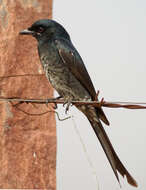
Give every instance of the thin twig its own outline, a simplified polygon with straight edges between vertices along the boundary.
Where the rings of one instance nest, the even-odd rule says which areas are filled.
[[[57,117],[59,121],[63,121],[71,118],[71,116],[69,116],[65,118],[61,119],[58,113],[59,112],[53,111],[57,116]]]
[[[61,119],[58,112],[57,112],[53,110],[49,110],[45,112],[39,113],[34,113],[34,114],[27,112],[17,106],[20,105],[19,103],[17,104],[12,104],[13,107],[18,110],[22,112],[27,115],[34,116],[40,116],[50,113],[48,112],[52,112],[56,114],[59,121],[63,121],[71,118],[71,116],[69,116],[65,118]]]
[[[10,78],[19,77],[34,76],[40,76],[44,75],[45,76],[44,74],[20,74],[18,75],[12,75],[0,76],[0,79]]]
[[[95,107],[101,107],[114,108],[118,108],[135,109],[146,109],[146,102],[115,102],[107,102],[102,99],[101,101],[72,101],[71,103],[74,105],[91,105]],[[26,99],[20,98],[4,97],[0,97],[0,101],[17,102],[18,102],[18,104],[26,103],[45,104],[51,103],[60,104],[64,104],[64,100],[62,99],[51,98],[49,99]]]
[[[27,112],[16,106],[15,108],[20,111],[27,115],[34,116],[41,116],[46,114],[50,112],[54,112],[53,111],[49,111],[49,110],[45,112],[39,113],[34,113],[34,114]]]
[[[74,117],[72,115],[72,120],[75,131],[78,136],[84,152],[87,160],[92,171],[93,175],[94,177],[95,175],[95,179],[97,184],[96,183],[97,187],[97,190],[99,190],[99,186],[97,174],[96,170],[93,164],[89,154],[88,153],[86,146],[82,138],[82,136],[81,136],[76,124]]]

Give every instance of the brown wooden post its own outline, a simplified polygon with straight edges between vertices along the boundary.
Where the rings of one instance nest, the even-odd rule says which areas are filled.
[[[31,189],[43,189],[56,190],[56,131],[54,114],[51,112],[45,115],[39,116],[33,116],[25,114],[14,107],[9,103],[4,103],[0,102],[0,189],[4,188],[7,189],[17,189],[15,188],[24,189],[24,188]],[[19,36],[19,31],[31,25],[35,21],[42,18],[50,18],[52,15],[52,0],[45,0],[41,1],[35,0],[0,0],[0,76],[32,74],[43,74],[37,53],[37,48],[36,41],[31,37]],[[9,97],[36,98],[49,98],[53,96],[53,91],[46,78],[42,75],[38,76],[27,76],[4,78],[5,79],[0,78],[0,96]],[[18,106],[23,110],[30,113],[41,113],[49,109],[44,105],[36,105],[36,107],[30,104],[22,104]]]

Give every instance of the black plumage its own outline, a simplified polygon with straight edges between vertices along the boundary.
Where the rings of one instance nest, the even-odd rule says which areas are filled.
[[[36,38],[38,42],[38,49],[40,60],[45,72],[48,79],[52,85],[57,91],[64,99],[68,106],[66,107],[68,108],[72,100],[82,101],[86,100],[90,101],[95,99],[96,94],[95,89],[81,57],[75,48],[72,43],[69,35],[65,29],[58,23],[52,20],[47,19],[43,19],[35,22],[32,26],[27,29],[20,32],[20,34],[27,35],[29,34]],[[136,182],[126,169],[120,160],[115,152],[111,143],[102,125],[100,120],[102,120],[105,124],[110,125],[102,109],[100,108],[95,108],[90,105],[79,105],[75,107],[77,107],[81,112],[85,114],[91,124],[92,127],[101,144],[113,170],[116,177],[119,183],[118,171],[123,177],[126,176],[128,183],[136,187],[137,183]]]

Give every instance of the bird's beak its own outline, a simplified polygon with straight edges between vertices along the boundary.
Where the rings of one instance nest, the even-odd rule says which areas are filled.
[[[21,35],[33,35],[35,33],[33,31],[26,29],[21,31],[18,33]]]

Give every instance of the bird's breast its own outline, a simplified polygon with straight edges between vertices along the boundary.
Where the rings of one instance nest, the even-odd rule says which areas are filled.
[[[47,51],[44,51],[38,55],[40,55],[40,58],[43,68],[48,79],[52,85],[61,96],[65,97],[67,96],[74,100],[84,100],[91,99],[90,95],[89,94],[79,81],[74,75],[63,61],[56,50],[54,48],[50,47]]]

